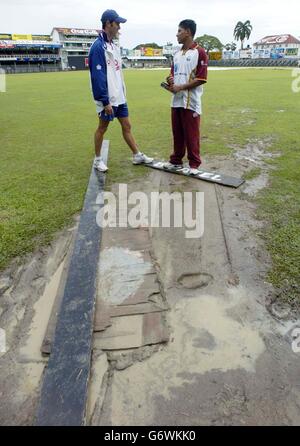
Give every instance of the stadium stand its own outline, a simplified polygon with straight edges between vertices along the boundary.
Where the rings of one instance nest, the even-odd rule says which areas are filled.
[[[8,73],[23,73],[34,72],[57,71],[61,70],[61,60],[60,51],[61,45],[52,41],[51,37],[48,35],[28,35],[6,34],[0,34],[0,69],[4,69]]]

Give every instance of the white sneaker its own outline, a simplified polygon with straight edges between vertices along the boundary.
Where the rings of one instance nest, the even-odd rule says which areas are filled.
[[[199,173],[199,172],[198,168],[190,168],[189,170],[189,174],[194,175],[200,174]]]
[[[152,162],[153,160],[153,158],[151,158],[140,152],[133,156],[133,164],[138,165],[136,164],[141,164],[145,163],[147,164]]]
[[[97,159],[94,160],[94,164],[93,165],[95,169],[101,172],[105,172],[109,169],[108,168],[105,164],[101,158],[97,160]]]
[[[183,165],[181,164],[173,164],[169,162],[165,162],[167,163],[164,163],[163,168],[167,170],[177,171],[183,169]]]

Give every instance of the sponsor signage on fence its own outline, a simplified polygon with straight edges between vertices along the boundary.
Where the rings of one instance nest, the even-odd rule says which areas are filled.
[[[244,50],[240,50],[239,58],[244,59],[251,59],[252,57],[252,49],[242,49]]]
[[[222,58],[222,52],[212,51],[214,52],[209,52],[209,60],[221,60]]]
[[[276,48],[271,50],[271,58],[274,59],[279,59],[284,58],[285,53],[285,49],[283,48]]]
[[[154,54],[153,53],[154,49],[150,47],[146,47],[145,49],[144,47],[144,54],[142,55],[149,57],[153,57]]]
[[[10,41],[8,41],[0,40],[0,48],[6,49],[7,48],[14,48],[15,45]]]
[[[153,49],[153,56],[155,56],[159,57],[163,56],[163,50],[161,49]]]
[[[293,56],[297,56],[299,51],[299,49],[297,48],[287,48],[286,51],[286,56],[288,57]]]
[[[264,59],[269,58],[271,57],[269,49],[254,49],[252,55],[253,59]]]
[[[237,49],[237,51],[223,51],[223,58],[228,60],[229,59],[239,59],[240,57],[240,53]]]
[[[146,47],[142,47],[138,50],[134,50],[134,56],[139,57],[143,56],[148,57],[159,57],[163,56],[163,49],[158,48]]]

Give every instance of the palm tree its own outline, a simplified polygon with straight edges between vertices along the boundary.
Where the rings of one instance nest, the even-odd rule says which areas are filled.
[[[234,31],[234,37],[236,41],[241,40],[241,49],[243,49],[243,44],[245,39],[247,39],[248,40],[251,34],[252,30],[252,26],[249,20],[245,21],[244,23],[240,21],[236,24]]]

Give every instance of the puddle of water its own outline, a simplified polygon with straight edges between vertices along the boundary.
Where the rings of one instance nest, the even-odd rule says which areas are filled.
[[[239,160],[245,160],[255,164],[261,167],[267,167],[265,161],[266,160],[275,158],[281,155],[280,153],[273,153],[265,151],[272,146],[272,138],[265,138],[264,140],[260,140],[256,139],[249,142],[244,148],[237,150],[234,154],[235,158]]]
[[[172,338],[166,349],[158,352],[143,363],[138,362],[128,369],[115,375],[112,390],[113,412],[114,422],[122,424],[130,423],[134,417],[138,417],[139,407],[144,407],[140,415],[142,421],[146,416],[150,423],[154,410],[155,395],[163,395],[165,399],[170,399],[174,393],[174,388],[184,386],[187,372],[192,378],[192,374],[204,374],[214,370],[225,371],[241,369],[254,373],[256,361],[265,350],[265,345],[257,330],[244,320],[240,323],[229,316],[228,311],[241,303],[245,298],[245,292],[239,288],[236,294],[226,299],[210,295],[202,296],[197,299],[182,299],[172,310],[169,316],[169,321],[173,330]],[[126,401],[130,396],[130,406]]]
[[[33,360],[39,360],[43,359],[40,351],[47,327],[53,305],[57,294],[60,281],[66,259],[60,265],[48,284],[46,286],[43,296],[38,300],[34,306],[35,314],[32,321],[29,332],[29,336],[24,347],[21,348],[20,352],[23,357]]]
[[[245,193],[249,195],[250,196],[255,196],[258,192],[266,187],[268,183],[268,177],[267,173],[262,173],[262,174],[246,183],[247,184],[243,191]]]

